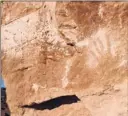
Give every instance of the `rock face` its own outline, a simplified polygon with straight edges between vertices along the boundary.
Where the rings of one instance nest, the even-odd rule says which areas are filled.
[[[39,116],[41,115],[52,116],[126,116],[127,114],[127,74],[128,69],[127,58],[128,25],[128,3],[124,2],[43,2],[34,3],[25,3],[14,2],[12,3],[5,3],[1,6],[3,10],[2,15],[2,32],[1,36],[2,56],[2,73],[7,89],[7,100],[11,112],[11,116]],[[33,104],[33,102],[38,103],[60,96],[66,95],[70,95],[75,93],[81,101],[68,105],[63,105],[52,110],[40,110],[23,108],[21,106]],[[26,10],[26,5],[29,10]],[[19,9],[17,11],[13,9]]]
[[[30,3],[24,2],[5,2],[4,4],[3,2],[2,9],[2,24],[6,25],[12,22],[13,21],[14,21],[24,16],[25,15],[29,14],[37,10],[43,6],[43,2],[37,3],[39,2],[28,2]]]

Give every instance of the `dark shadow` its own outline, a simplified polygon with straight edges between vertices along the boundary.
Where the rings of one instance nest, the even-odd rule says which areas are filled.
[[[81,100],[75,95],[65,95],[67,96],[62,96],[46,101],[44,101],[40,103],[33,103],[30,105],[25,105],[20,107],[23,108],[32,108],[38,110],[45,110],[46,109],[51,110],[65,104],[70,104],[75,103]]]
[[[6,88],[1,88],[1,116],[11,116],[10,111],[8,105],[6,101]]]

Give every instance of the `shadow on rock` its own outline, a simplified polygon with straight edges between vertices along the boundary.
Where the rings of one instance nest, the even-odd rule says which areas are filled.
[[[51,110],[55,108],[60,107],[62,105],[75,103],[81,100],[75,95],[65,95],[67,96],[62,96],[54,98],[50,100],[41,102],[42,103],[33,103],[29,105],[25,105],[20,107],[23,108],[30,108],[38,110],[45,110],[46,109]]]

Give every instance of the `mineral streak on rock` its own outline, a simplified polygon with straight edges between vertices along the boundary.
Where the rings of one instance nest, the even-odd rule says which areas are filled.
[[[8,2],[2,3],[2,21],[1,32],[2,76],[6,84],[7,100],[8,105],[11,112],[11,116],[38,116],[42,115],[51,116],[122,116],[127,116],[127,87],[128,55],[128,47],[127,43],[128,39],[128,2]],[[50,111],[46,110],[39,110],[39,111],[32,109],[20,108],[19,106],[29,105],[33,103],[37,104],[57,97],[70,94],[74,95],[75,94],[79,97],[80,101],[79,103],[73,103],[69,105],[62,105],[57,108]]]

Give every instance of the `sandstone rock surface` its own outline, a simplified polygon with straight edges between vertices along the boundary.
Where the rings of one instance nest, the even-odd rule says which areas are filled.
[[[127,77],[128,65],[127,66],[128,58],[127,47],[128,35],[128,3],[124,2],[50,2],[26,3],[15,2],[11,3],[4,3],[2,6],[2,22],[3,24],[1,28],[2,68],[2,73],[7,89],[7,101],[11,112],[11,116],[38,116],[42,115],[51,116],[127,116],[127,107],[128,103],[127,98],[127,83],[128,75]],[[46,100],[60,96],[71,94],[76,94],[81,101],[73,104],[61,106],[52,110],[40,110],[21,108],[22,105],[28,105],[34,102],[39,103]]]

